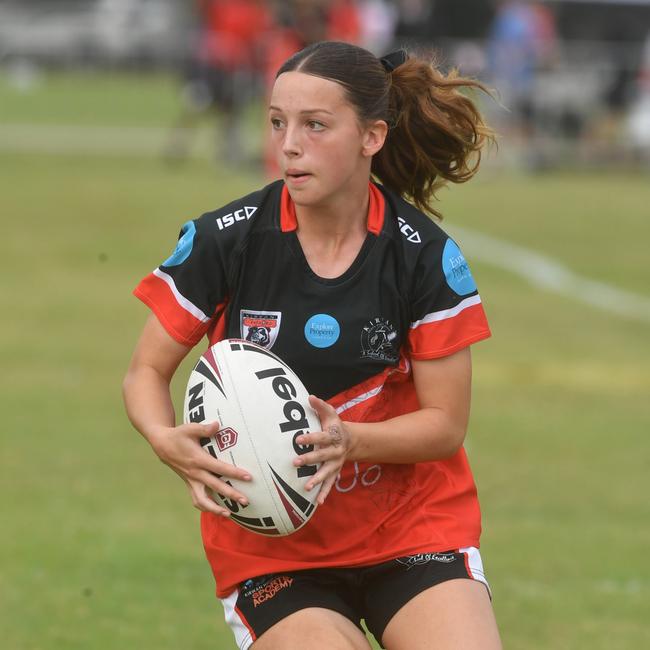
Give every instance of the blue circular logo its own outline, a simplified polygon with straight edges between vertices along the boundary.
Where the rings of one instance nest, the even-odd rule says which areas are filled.
[[[172,254],[162,265],[167,267],[179,265],[187,259],[192,251],[196,228],[193,221],[188,221],[183,225],[179,239]]]
[[[325,314],[316,314],[308,319],[304,328],[305,339],[313,346],[317,348],[326,348],[335,344],[340,335],[340,326],[336,319],[329,315]]]
[[[467,295],[473,293],[477,288],[468,265],[462,253],[457,245],[452,239],[448,239],[443,250],[442,261],[443,270],[447,283],[452,290],[459,295]]]

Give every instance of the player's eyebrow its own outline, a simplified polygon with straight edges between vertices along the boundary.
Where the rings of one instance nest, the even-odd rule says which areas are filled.
[[[334,113],[326,109],[318,108],[311,109],[305,109],[299,112],[300,115],[307,115],[317,113],[325,113],[330,115],[334,115]],[[275,110],[280,112],[284,112],[281,108],[273,105],[269,105],[269,110]]]

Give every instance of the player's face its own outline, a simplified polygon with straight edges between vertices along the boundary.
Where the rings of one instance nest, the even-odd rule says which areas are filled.
[[[373,147],[375,136],[362,127],[354,109],[345,98],[343,87],[338,83],[308,74],[293,71],[281,74],[275,82],[269,108],[274,153],[292,198],[297,205],[318,205],[326,204],[337,195],[360,188],[365,189],[369,178],[371,157],[381,146]]]

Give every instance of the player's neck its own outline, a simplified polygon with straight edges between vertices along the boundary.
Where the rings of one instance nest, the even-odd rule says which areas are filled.
[[[346,240],[350,238],[357,239],[361,236],[365,239],[369,201],[369,194],[367,180],[362,189],[354,189],[340,192],[319,204],[311,205],[295,205],[296,217],[298,224],[298,235],[301,242],[309,240],[317,240],[327,246],[339,246]]]
[[[369,194],[366,188],[365,196],[358,193],[353,197],[339,197],[322,206],[296,206],[296,214],[298,222],[297,236],[306,259],[312,270],[321,277],[332,278],[340,276],[352,265],[363,245],[367,234],[367,218],[369,202]]]

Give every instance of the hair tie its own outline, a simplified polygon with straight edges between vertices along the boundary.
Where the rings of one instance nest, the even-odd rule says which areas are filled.
[[[380,61],[386,72],[391,73],[398,67],[407,61],[409,57],[407,52],[404,48],[390,53],[381,58]]]

